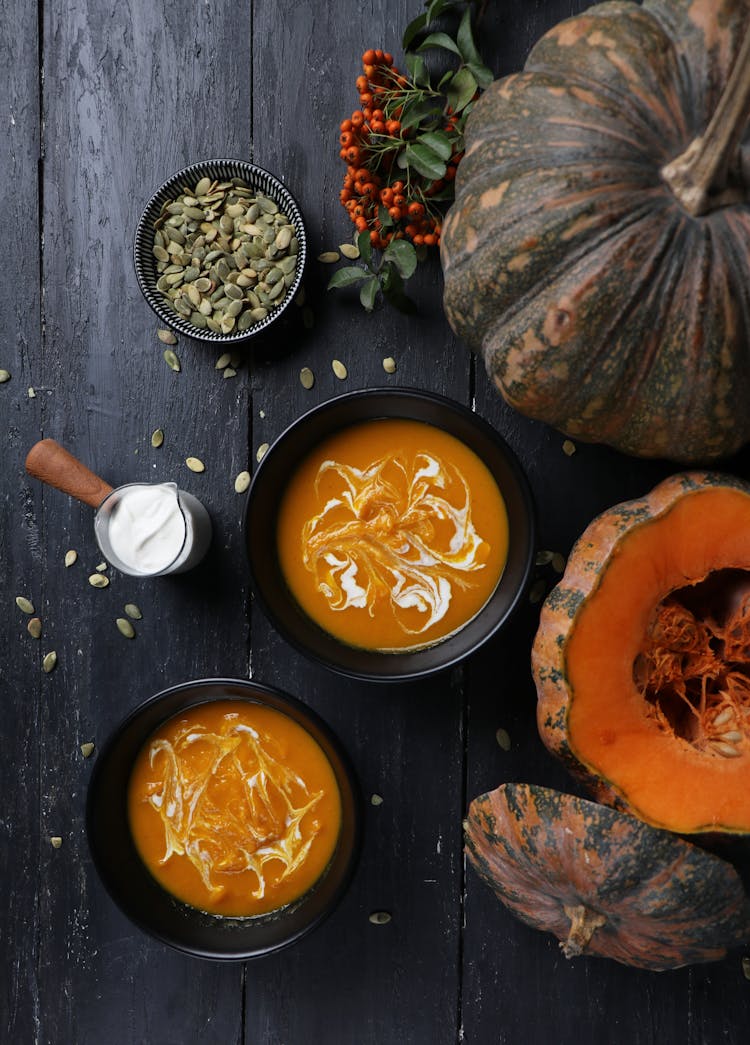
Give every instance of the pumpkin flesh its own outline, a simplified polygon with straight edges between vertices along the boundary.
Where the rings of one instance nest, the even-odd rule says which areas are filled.
[[[599,805],[538,786],[509,783],[472,801],[466,824],[467,853],[473,866],[505,905],[527,925],[555,934],[567,958],[582,954],[610,957],[624,964],[657,971],[724,957],[727,948],[747,941],[750,931],[747,903],[739,876],[728,863],[669,833],[655,829],[634,818]]]
[[[593,780],[598,797],[611,798],[651,824],[682,833],[714,831],[750,833],[750,633],[745,602],[715,621],[712,603],[706,614],[710,628],[685,608],[685,599],[709,578],[719,575],[746,578],[744,589],[750,588],[750,543],[750,489],[725,483],[718,477],[695,475],[669,479],[648,498],[612,510],[594,522],[571,554],[567,573],[543,612],[532,661],[539,695],[538,722],[543,741],[575,770]]]

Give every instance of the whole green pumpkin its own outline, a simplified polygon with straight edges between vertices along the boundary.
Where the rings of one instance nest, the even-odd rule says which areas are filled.
[[[523,72],[493,83],[480,99],[467,122],[465,156],[459,168],[455,200],[443,227],[441,253],[445,276],[445,311],[452,326],[485,360],[488,371],[508,402],[527,415],[548,422],[574,438],[606,443],[632,454],[692,461],[731,453],[750,438],[750,269],[750,3],[746,0],[648,0],[641,6],[628,2],[603,3],[553,28],[534,46]]]

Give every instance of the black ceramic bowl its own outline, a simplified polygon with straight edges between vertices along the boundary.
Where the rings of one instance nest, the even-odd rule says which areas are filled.
[[[328,667],[349,676],[378,681],[402,681],[425,676],[453,666],[488,640],[502,628],[521,598],[531,572],[535,551],[535,527],[533,503],[528,483],[512,450],[492,426],[455,401],[423,391],[406,388],[363,390],[343,395],[316,407],[291,425],[266,452],[249,489],[245,522],[252,581],[258,599],[277,630],[295,647]],[[457,633],[430,647],[412,652],[394,653],[371,651],[346,645],[318,626],[300,609],[285,583],[276,551],[277,515],[289,476],[313,446],[340,429],[375,418],[407,418],[429,423],[457,437],[477,454],[495,478],[506,505],[509,522],[509,551],[506,566],[496,589],[481,611]]]
[[[306,260],[306,235],[300,208],[292,195],[279,179],[260,167],[244,161],[229,159],[218,159],[197,162],[179,171],[162,184],[148,202],[137,226],[134,243],[134,261],[137,280],[144,297],[161,322],[188,337],[227,346],[240,343],[266,330],[286,309],[300,287]],[[156,287],[158,275],[153,253],[154,225],[166,200],[173,200],[187,187],[192,187],[204,176],[223,182],[239,177],[252,189],[259,191],[273,199],[293,223],[299,246],[295,277],[281,305],[269,312],[266,318],[255,323],[246,331],[226,334],[198,328],[171,308]]]
[[[88,839],[92,857],[106,889],[123,912],[140,928],[177,949],[202,958],[244,960],[269,954],[295,942],[316,926],[333,910],[350,882],[360,847],[360,802],[356,782],[348,760],[337,739],[321,719],[301,702],[270,687],[242,680],[214,679],[190,682],[167,689],[141,704],[122,722],[104,746],[96,762],[89,785],[86,818]],[[220,917],[204,913],[173,898],[151,875],[137,853],[129,828],[126,799],[131,769],[145,741],[165,720],[195,705],[224,698],[263,704],[290,716],[316,740],[333,767],[342,799],[342,826],[338,846],[324,875],[303,898],[276,912],[249,918]]]

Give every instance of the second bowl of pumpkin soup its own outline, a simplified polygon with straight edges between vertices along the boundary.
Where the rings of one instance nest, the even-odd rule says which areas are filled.
[[[518,602],[533,564],[534,534],[533,508],[528,484],[510,448],[492,427],[458,403],[429,393],[406,389],[351,392],[315,408],[288,428],[266,454],[254,478],[248,499],[246,529],[255,592],[277,629],[295,646],[334,669],[356,677],[394,681],[427,675],[458,662],[498,631]]]

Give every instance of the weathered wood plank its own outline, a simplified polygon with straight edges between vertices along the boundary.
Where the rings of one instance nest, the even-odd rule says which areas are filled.
[[[27,389],[40,380],[39,351],[40,332],[37,167],[39,152],[39,107],[36,5],[14,0],[0,0],[0,97],[2,101],[0,238],[12,247],[9,277],[0,299],[0,368],[11,373],[11,380],[0,385],[0,434],[4,458],[0,472],[0,632],[3,641],[0,657],[0,698],[3,710],[1,732],[3,756],[0,760],[0,874],[3,884],[0,897],[3,954],[0,981],[0,1039],[29,1042],[35,1038],[40,1002],[36,973],[38,929],[37,893],[39,861],[48,859],[50,847],[39,822],[38,807],[39,718],[44,689],[40,655],[48,640],[34,641],[25,630],[28,618],[15,607],[14,598],[20,594],[32,599],[38,615],[44,618],[40,537],[40,495],[25,481],[23,465],[26,446],[36,428],[41,400],[28,398]]]

